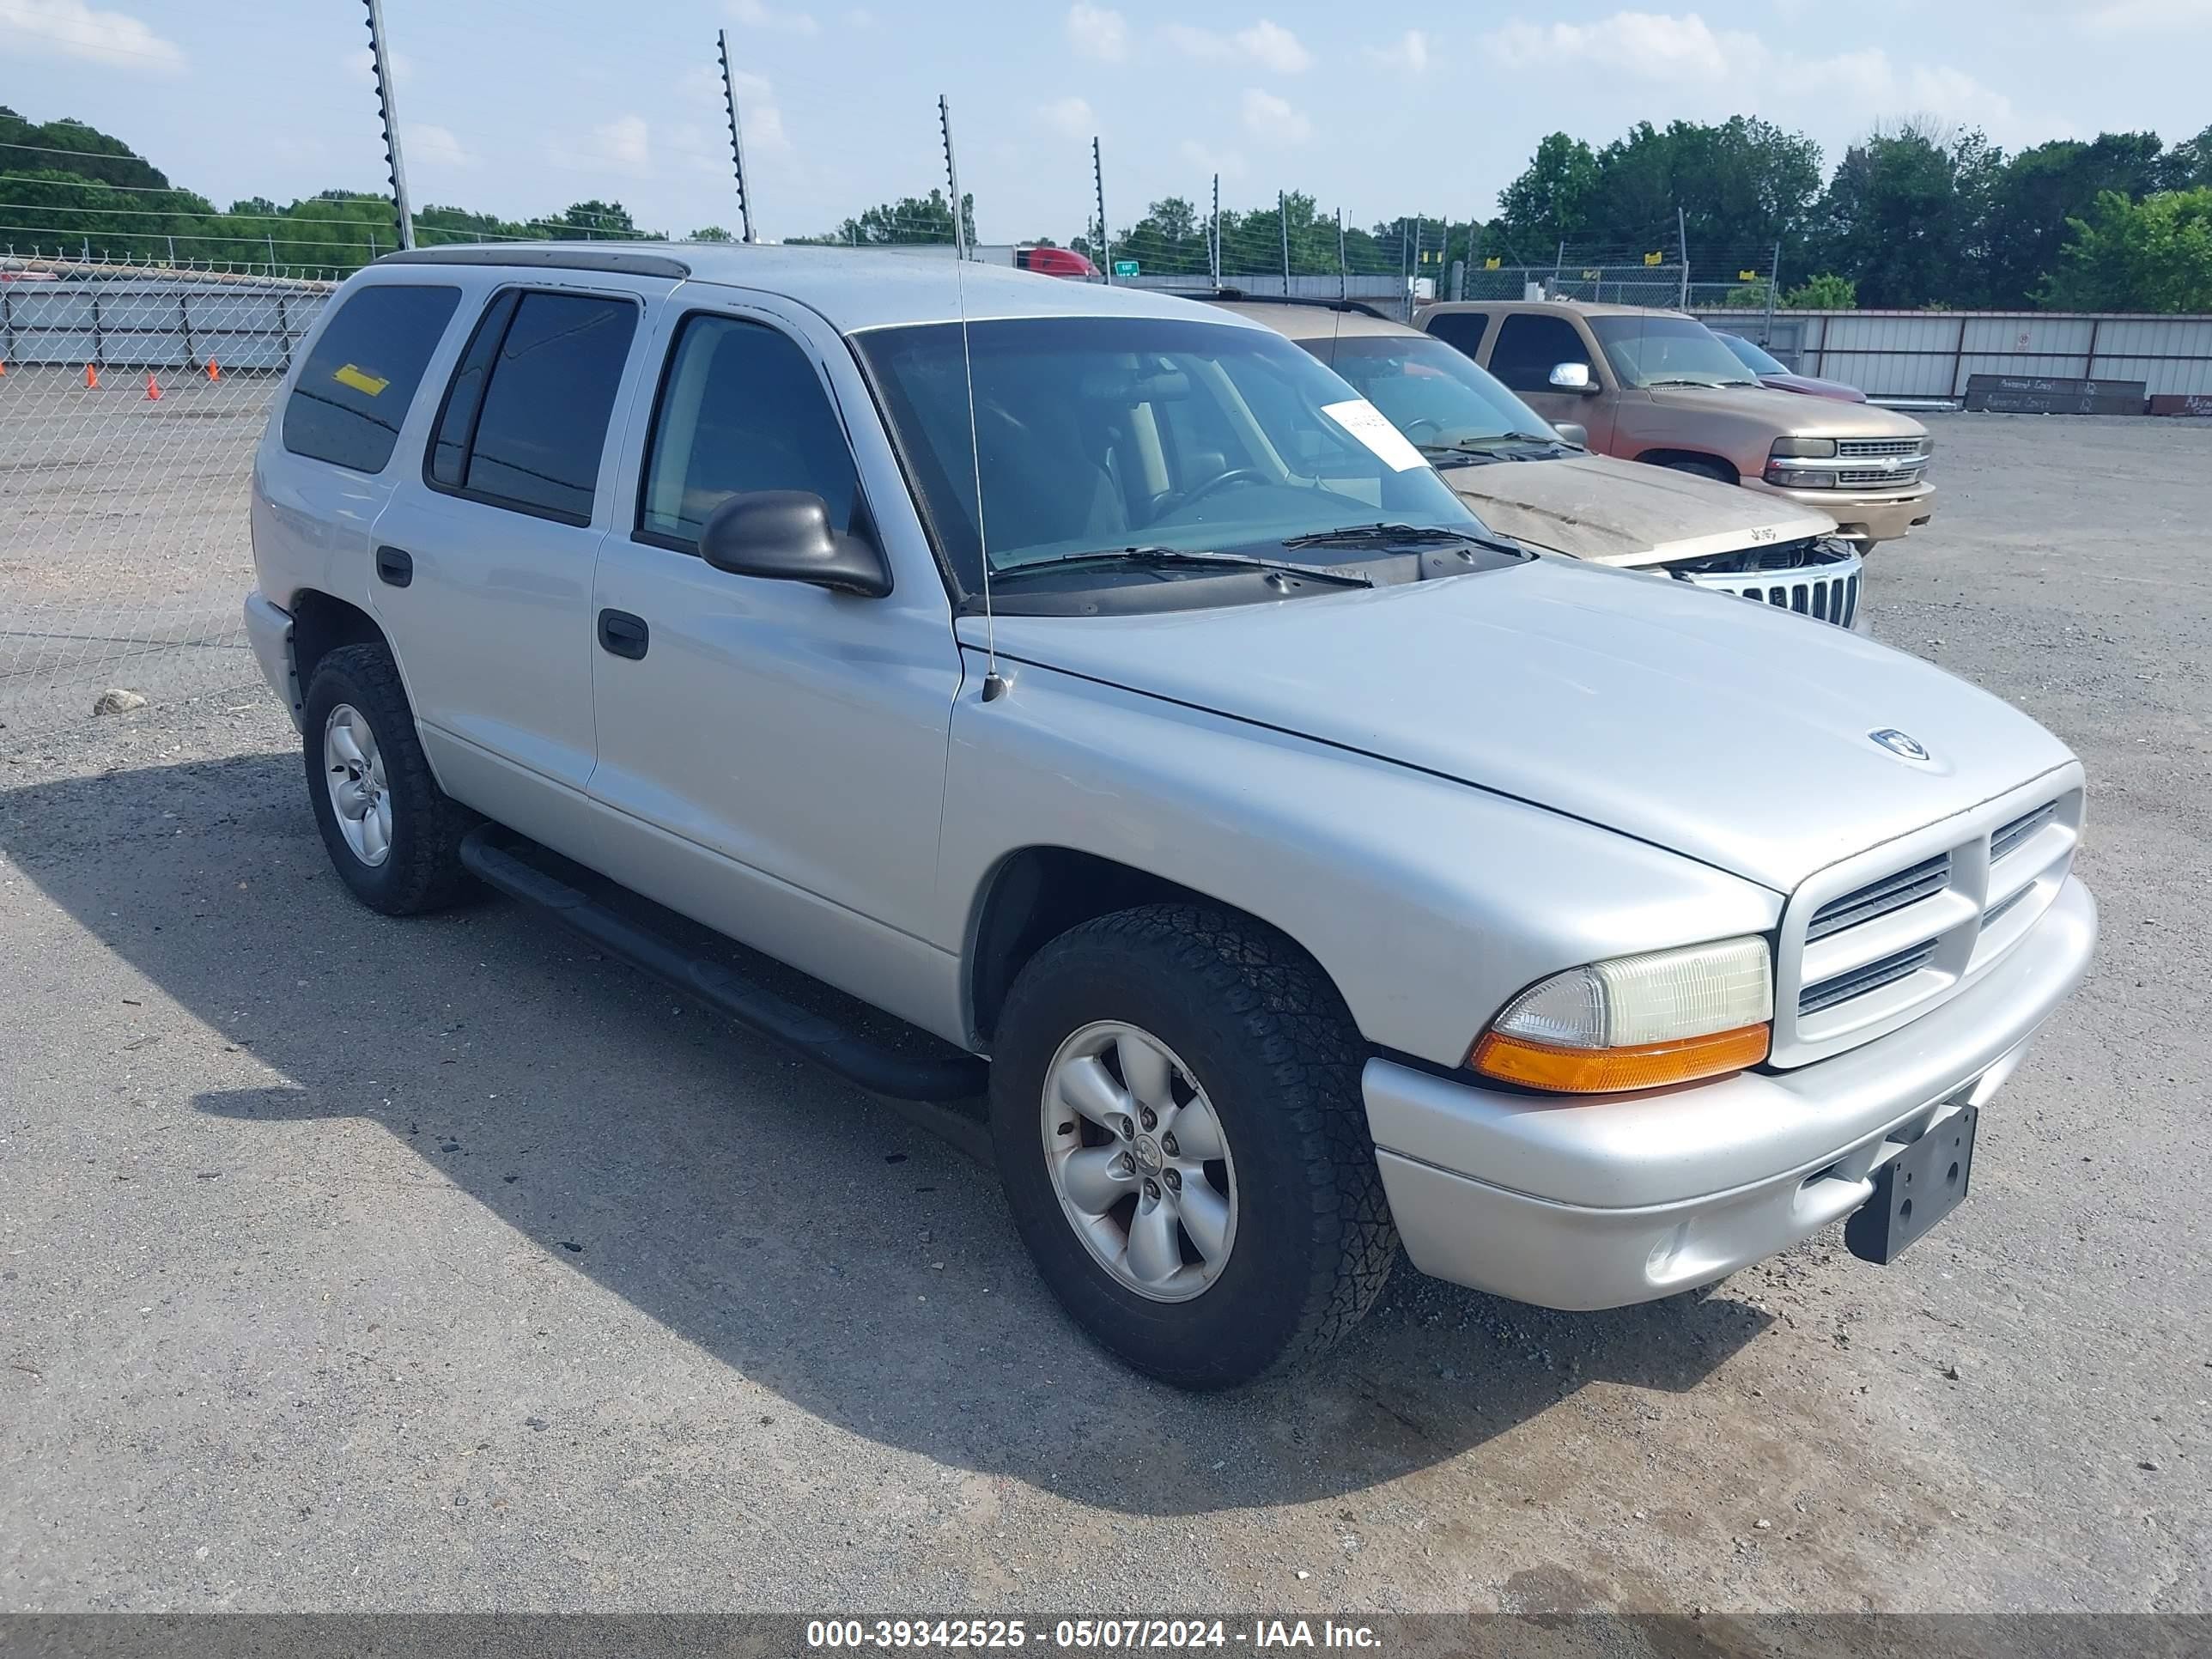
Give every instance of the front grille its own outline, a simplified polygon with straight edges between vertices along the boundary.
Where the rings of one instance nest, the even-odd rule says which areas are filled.
[[[1935,956],[1938,941],[1929,939],[1802,989],[1796,1009],[1801,1018],[1856,998],[1904,979],[1926,966]]]
[[[1878,853],[1850,860],[1807,881],[1784,913],[1776,962],[1777,996],[1771,1063],[1784,1069],[1814,1062],[1882,1036],[1931,1010],[2035,935],[2039,917],[2064,887],[2079,833],[2081,795],[2078,777],[2064,787],[2037,796],[2024,791],[1974,811],[1947,835],[1936,830],[1905,838],[1885,870]]]
[[[1918,483],[1920,474],[1917,466],[1900,469],[1844,469],[1837,474],[1838,487],[1854,489],[1881,489],[1909,487]]]
[[[2012,852],[2056,817],[2057,805],[2049,803],[2002,826],[1991,837],[1990,856],[1992,864]]]
[[[1696,559],[1670,568],[1678,577],[1698,586],[1846,627],[1853,624],[1858,601],[1862,566],[1857,554],[1831,542],[1807,542],[1784,548],[1765,548]]]
[[[1838,441],[1838,455],[1844,458],[1921,457],[1925,440],[1917,438],[1844,440]]]
[[[1935,894],[1949,885],[1952,858],[1947,851],[1827,902],[1815,912],[1805,935],[1809,942],[1873,920]]]

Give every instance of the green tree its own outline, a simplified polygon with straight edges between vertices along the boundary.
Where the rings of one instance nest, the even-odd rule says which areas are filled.
[[[2071,219],[2089,212],[2101,194],[2110,190],[2134,198],[2154,190],[2164,174],[2161,142],[2154,133],[2101,134],[2093,141],[2057,140],[2035,145],[2012,156],[1991,181],[1988,208],[1980,238],[1984,252],[1984,276],[1980,298],[1992,306],[2017,306],[2029,303],[2055,270]]]
[[[2001,155],[1978,130],[1951,136],[1912,124],[1876,134],[1846,151],[1820,201],[1812,248],[1814,260],[1830,270],[1851,273],[1863,303],[1877,308],[1912,307],[1939,296],[1969,304],[1979,299],[1976,273],[1983,263],[1982,232],[1993,179],[2002,163]]]
[[[2209,125],[2192,138],[2176,144],[2166,151],[2160,163],[2158,189],[2180,191],[2212,186],[2212,125]]]
[[[2136,203],[2116,191],[2100,194],[2087,216],[2069,220],[2070,236],[2043,296],[2046,304],[2066,309],[2176,313],[2212,311],[2212,186],[2154,193]]]
[[[834,231],[817,237],[788,239],[795,242],[834,243],[857,246],[884,246],[904,244],[951,244],[956,238],[951,201],[941,188],[933,188],[927,198],[910,197],[872,207],[841,222]],[[962,210],[974,242],[974,199],[972,192],[963,192]]]
[[[1525,263],[1539,253],[1550,253],[1560,242],[1583,236],[1590,226],[1600,181],[1599,161],[1589,144],[1560,131],[1542,139],[1528,167],[1499,193],[1498,218],[1500,237],[1516,263]]]
[[[711,225],[691,230],[688,240],[696,242],[708,242],[728,243],[735,240],[731,232],[720,225]]]
[[[1856,283],[1832,272],[1814,276],[1802,284],[1784,292],[1781,303],[1788,308],[1804,309],[1846,310],[1857,307]]]
[[[1693,263],[1704,250],[1708,261],[1732,271],[1755,251],[1799,238],[1821,186],[1820,154],[1814,141],[1759,119],[1738,116],[1716,125],[1676,120],[1662,130],[1642,122],[1596,153],[1596,181],[1587,202],[1584,238],[1607,245],[1672,252],[1685,232]]]

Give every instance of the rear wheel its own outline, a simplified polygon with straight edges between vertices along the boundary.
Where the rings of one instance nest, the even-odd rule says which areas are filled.
[[[458,854],[459,840],[477,819],[443,793],[432,776],[396,665],[381,644],[356,644],[330,651],[317,665],[306,696],[302,720],[303,756],[312,807],[331,863],[354,895],[367,905],[386,915],[407,915],[441,908],[459,896],[469,882]]]
[[[1044,947],[1016,980],[1000,1023],[992,1075],[993,1141],[1016,1222],[1047,1283],[1085,1333],[1137,1369],[1188,1389],[1231,1387],[1316,1356],[1358,1320],[1380,1291],[1396,1250],[1358,1088],[1364,1049],[1334,988],[1290,942],[1257,924],[1196,907],[1157,906],[1122,912],[1079,926]]]

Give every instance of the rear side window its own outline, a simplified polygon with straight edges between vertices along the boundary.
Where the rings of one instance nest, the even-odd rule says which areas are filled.
[[[1517,313],[1504,318],[1488,366],[1492,374],[1513,391],[1542,392],[1551,391],[1549,377],[1553,368],[1563,363],[1589,364],[1589,354],[1577,329],[1562,318],[1536,313]]]
[[[723,501],[740,491],[799,490],[818,495],[827,503],[832,525],[850,529],[857,490],[855,465],[844,431],[807,356],[793,340],[771,326],[702,313],[685,319],[673,348],[654,420],[636,526],[643,538],[685,550],[695,549],[704,520]]]
[[[521,290],[496,296],[480,320],[447,390],[424,469],[432,487],[506,508],[580,526],[590,523],[611,414],[635,328],[637,307],[629,301],[586,295]]]
[[[317,339],[286,402],[283,422],[283,447],[295,453],[371,474],[386,467],[425,368],[458,306],[461,292],[455,287],[384,284],[360,289],[345,301]]]
[[[1457,349],[1471,359],[1477,358],[1488,320],[1487,313],[1442,313],[1425,319],[1426,331]]]

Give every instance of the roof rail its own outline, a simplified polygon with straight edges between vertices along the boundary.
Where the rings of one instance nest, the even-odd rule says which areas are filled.
[[[1367,315],[1385,321],[1401,321],[1372,304],[1360,300],[1316,295],[1292,295],[1254,292],[1228,285],[1215,286],[1201,285],[1189,289],[1153,289],[1176,297],[1227,301],[1297,305]]]
[[[520,266],[605,271],[629,275],[688,278],[691,273],[690,263],[669,254],[641,252],[631,249],[550,245],[484,246],[467,245],[398,251],[378,258],[377,264],[416,264]]]

